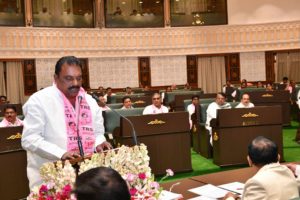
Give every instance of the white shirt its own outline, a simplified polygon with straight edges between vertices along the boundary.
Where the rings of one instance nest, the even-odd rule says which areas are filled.
[[[231,105],[230,104],[225,102],[224,105],[220,106],[215,102],[212,102],[208,107],[206,113],[207,113],[206,120],[205,128],[208,130],[211,137],[210,136],[210,141],[211,145],[213,145],[212,138],[212,129],[210,125],[210,123],[211,119],[216,118],[217,110],[220,109],[227,109],[231,108]]]
[[[31,189],[35,186],[37,186],[42,183],[39,173],[40,166],[45,163],[60,160],[63,154],[67,152],[67,137],[66,128],[63,99],[60,92],[55,86],[51,86],[39,91],[32,95],[23,107],[23,111],[25,116],[23,133],[22,138],[22,146],[27,152],[27,175],[29,180],[29,184]],[[95,139],[95,147],[105,141],[102,112],[94,99],[90,95],[86,94],[85,97],[87,102],[91,109]]]
[[[234,108],[250,108],[254,107],[254,104],[250,102],[249,103],[247,106],[245,105],[241,102]]]
[[[162,105],[160,106],[162,107],[158,108],[152,104],[153,105],[150,105],[146,107],[145,108],[143,112],[143,115],[152,114],[168,113],[169,112],[168,108]]]
[[[194,104],[190,104],[189,106],[188,104],[187,110],[189,114],[189,117],[190,129],[192,128],[192,124],[191,115],[195,113],[195,105]]]

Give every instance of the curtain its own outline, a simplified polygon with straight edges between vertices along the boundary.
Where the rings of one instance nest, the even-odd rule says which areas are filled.
[[[12,103],[19,103],[23,104],[25,102],[24,89],[23,72],[22,67],[22,63],[20,62],[8,62],[6,63],[7,75],[7,97],[11,104]]]
[[[4,66],[3,62],[0,62],[0,96],[3,95],[7,96],[6,95],[6,91],[4,75]]]
[[[282,81],[282,78],[286,76],[287,77],[291,80],[298,82],[300,81],[300,52],[295,52],[291,53],[278,53],[277,56],[277,62],[275,67],[276,73],[276,81],[278,82]]]
[[[198,84],[202,89],[205,93],[216,93],[222,91],[222,85],[226,83],[225,62],[225,58],[223,57],[199,57],[198,60]]]

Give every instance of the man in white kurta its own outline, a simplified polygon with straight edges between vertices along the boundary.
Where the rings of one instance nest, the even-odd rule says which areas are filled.
[[[245,92],[242,96],[241,102],[234,108],[250,108],[254,107],[254,104],[250,102],[250,96],[246,93]]]
[[[192,121],[191,117],[193,113],[194,115],[196,108],[196,106],[199,106],[199,96],[197,95],[193,96],[192,97],[192,102],[191,104],[187,106],[187,110],[189,114],[189,116],[190,130],[192,127]]]
[[[162,105],[161,101],[161,97],[159,93],[154,93],[152,97],[152,104],[146,107],[145,108],[143,112],[143,115],[154,114],[167,113],[169,112],[168,108]]]
[[[22,146],[27,152],[27,175],[29,180],[29,184],[31,189],[35,186],[39,186],[42,182],[39,172],[40,167],[45,163],[60,160],[73,159],[80,156],[79,153],[68,151],[67,146],[67,142],[68,138],[66,125],[64,100],[62,94],[66,97],[75,108],[74,97],[76,101],[82,81],[82,74],[80,62],[77,58],[72,56],[61,58],[55,66],[60,66],[55,71],[55,84],[52,86],[39,91],[31,96],[23,107],[23,111],[25,116],[23,133],[22,138]],[[110,144],[106,142],[104,135],[104,130],[102,112],[94,99],[90,95],[86,94],[85,99],[90,108],[92,119],[93,132],[95,136],[95,151],[100,151],[104,148],[111,148]]]
[[[216,97],[216,100],[210,104],[209,105],[206,112],[207,113],[206,120],[205,128],[208,130],[211,137],[210,138],[210,142],[212,145],[212,129],[210,125],[210,123],[211,119],[216,118],[218,108],[219,109],[227,109],[231,108],[231,105],[229,103],[225,102],[225,98],[226,98],[224,93],[218,93]]]

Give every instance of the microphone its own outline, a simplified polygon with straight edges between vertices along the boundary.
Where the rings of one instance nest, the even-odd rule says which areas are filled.
[[[78,106],[79,106],[76,115],[77,113],[77,121],[76,125],[77,131],[77,141],[80,154],[80,155],[83,159],[84,155],[84,153],[82,143],[79,132],[79,126],[80,110],[80,105],[82,98],[82,96],[78,96]]]
[[[132,133],[134,144],[137,145],[139,144],[137,138],[135,129],[133,123],[128,118],[121,114],[111,107],[109,107],[111,110],[113,112],[124,119],[129,123],[132,130]],[[91,95],[98,103],[99,101],[98,96],[94,93],[92,93]]]

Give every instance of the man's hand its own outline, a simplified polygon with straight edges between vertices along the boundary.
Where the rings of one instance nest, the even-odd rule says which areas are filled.
[[[76,158],[79,158],[80,156],[78,153],[74,152],[66,152],[66,154],[65,152],[61,158],[62,161],[68,160],[72,160]]]
[[[96,152],[101,152],[106,149],[112,149],[112,146],[109,142],[105,141],[103,143],[99,144],[96,148]]]
[[[230,192],[228,192],[223,198],[222,200],[233,200],[238,199],[238,196]]]

